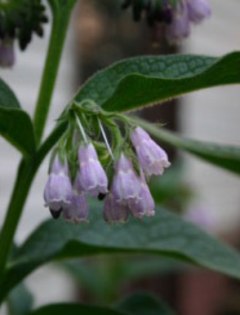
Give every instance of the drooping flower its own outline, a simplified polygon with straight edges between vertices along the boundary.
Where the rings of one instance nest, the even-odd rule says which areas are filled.
[[[63,209],[63,218],[67,221],[74,223],[76,223],[87,222],[88,216],[88,207],[86,197],[84,193],[82,192],[83,193],[78,192],[74,187],[72,194],[71,201],[69,205]]]
[[[131,140],[134,147],[136,151],[139,162],[142,169],[147,176],[156,175],[163,175],[164,169],[170,166],[166,152],[155,142],[151,138],[148,133],[141,128],[142,127],[138,127],[131,133]]]
[[[130,213],[137,218],[141,218],[146,215],[147,216],[151,216],[155,214],[154,210],[155,206],[154,201],[152,197],[144,177],[143,171],[142,170],[140,178],[136,173],[130,160],[122,153],[119,160],[116,164],[116,172],[114,176],[111,189],[111,193],[107,197],[105,202],[104,215],[107,218],[106,221],[126,221],[129,213]]]
[[[205,18],[208,18],[211,14],[211,8],[209,3],[208,0],[187,0],[187,4],[188,14],[190,21],[195,22],[193,23],[198,23],[202,22]]]
[[[121,203],[117,202],[113,195],[110,193],[109,193],[106,198],[104,202],[104,208],[103,215],[106,222],[111,223],[122,223],[126,222],[128,218],[129,212],[128,206]]]
[[[68,173],[68,167],[66,162],[62,163],[57,155],[52,164],[49,177],[44,190],[44,194],[45,206],[49,207],[49,209],[52,214],[54,218],[58,218],[63,210],[65,208],[69,206],[71,202],[72,194],[72,187],[70,179]]]
[[[131,212],[134,217],[140,218],[144,216],[154,216],[155,214],[155,204],[152,196],[148,186],[145,180],[143,172],[141,172],[141,188],[139,193],[138,198],[136,198],[129,203],[129,208]]]
[[[166,37],[170,44],[171,43],[178,43],[183,39],[189,36],[190,32],[190,22],[188,14],[188,10],[187,5],[184,0],[184,2],[178,3],[178,4],[175,11],[174,11],[171,23],[166,25]]]
[[[0,66],[6,68],[11,67],[14,65],[15,61],[15,55],[14,50],[13,41],[9,39],[4,39],[6,40],[0,40]]]
[[[108,180],[105,172],[103,168],[98,159],[96,151],[92,143],[80,146],[78,153],[78,156],[80,167],[77,178],[78,184],[81,190],[85,192],[89,193],[94,196],[101,194],[106,194],[108,191]]]
[[[112,184],[111,191],[116,202],[123,204],[128,204],[129,201],[134,199],[138,197],[141,188],[140,183],[140,181],[135,172],[133,168],[133,166],[130,160],[122,153],[119,159],[116,164],[115,169],[115,175],[114,175]]]

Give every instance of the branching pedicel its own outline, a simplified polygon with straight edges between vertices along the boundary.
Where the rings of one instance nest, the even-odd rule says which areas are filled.
[[[50,169],[50,175],[44,190],[45,205],[48,206],[54,218],[58,218],[61,214],[65,219],[77,223],[88,219],[88,208],[86,198],[87,194],[97,197],[101,200],[105,198],[103,214],[106,222],[125,222],[130,214],[137,218],[154,215],[155,205],[147,184],[147,180],[152,175],[162,175],[165,168],[170,165],[166,152],[156,144],[142,128],[136,126],[133,119],[121,114],[105,112],[89,99],[79,104],[74,103],[64,115],[63,119],[68,121],[68,128],[57,145]]]

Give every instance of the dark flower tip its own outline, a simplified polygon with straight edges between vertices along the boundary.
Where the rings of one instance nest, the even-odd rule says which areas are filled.
[[[99,193],[98,196],[98,200],[102,201],[103,200],[104,200],[107,194]]]
[[[51,214],[54,219],[58,219],[60,216],[62,212],[62,208],[58,209],[60,210],[55,210],[49,209]]]

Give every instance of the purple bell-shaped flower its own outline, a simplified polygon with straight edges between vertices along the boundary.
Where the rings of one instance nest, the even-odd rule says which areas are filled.
[[[194,23],[198,23],[202,22],[205,18],[208,18],[211,14],[211,8],[208,0],[187,0],[187,4],[188,14],[190,21]]]
[[[138,126],[131,134],[131,140],[134,147],[135,148],[140,165],[146,176],[157,175],[163,175],[164,169],[170,166],[166,152],[155,142],[151,138],[148,133]]]
[[[54,218],[58,218],[61,214],[62,210],[70,205],[72,196],[72,187],[70,179],[68,173],[68,167],[66,162],[62,163],[57,155],[52,164],[49,177],[47,182],[45,186],[44,193],[45,206],[49,207],[49,209],[52,214]]]
[[[78,153],[79,162],[80,166],[80,169],[77,176],[77,181],[79,186],[81,190],[94,196],[98,196],[100,194],[106,194],[108,191],[108,180],[105,172],[103,168],[98,159],[96,151],[93,145],[91,143],[89,144],[80,146]]]

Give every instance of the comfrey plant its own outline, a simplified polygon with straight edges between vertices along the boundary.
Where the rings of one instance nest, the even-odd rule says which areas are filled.
[[[80,314],[90,315],[95,314],[123,315],[142,314],[142,310],[160,314],[164,309],[164,314],[173,314],[168,308],[155,298],[143,295],[129,297],[125,302],[117,303],[115,294],[101,301],[101,306],[80,304],[55,304],[34,309],[32,294],[25,284],[25,278],[38,268],[47,263],[62,259],[82,258],[89,255],[148,254],[161,256],[161,263],[165,256],[214,270],[239,279],[240,254],[164,208],[153,199],[148,184],[152,176],[161,176],[170,164],[166,153],[155,141],[176,147],[235,174],[240,175],[240,147],[223,145],[187,139],[160,126],[146,121],[128,113],[175,98],[182,94],[222,85],[240,83],[240,51],[221,57],[198,56],[192,55],[143,56],[122,60],[96,73],[84,83],[68,103],[50,134],[43,140],[43,135],[50,107],[70,17],[77,0],[49,0],[44,2],[39,0],[0,0],[0,66],[11,66],[14,62],[14,46],[17,41],[24,50],[34,34],[42,35],[42,25],[46,22],[45,9],[47,2],[52,13],[51,34],[33,119],[23,108],[9,85],[0,78],[0,134],[20,152],[21,157],[14,185],[4,219],[0,226],[0,304],[6,303],[11,315]],[[165,35],[174,40],[179,40],[188,33],[190,22],[198,23],[210,14],[209,4],[204,0],[189,0],[155,1],[135,0],[124,4],[133,6],[135,17],[139,18],[143,10],[150,24],[161,22],[166,26]],[[53,148],[48,179],[44,190],[44,204],[58,221],[50,219],[40,224],[24,242],[19,244],[15,236],[34,177],[43,160]],[[123,276],[121,262],[115,257],[114,263],[118,271],[106,275],[116,288],[116,281]],[[80,271],[88,283],[92,283],[95,276],[85,269]],[[102,273],[96,284],[98,293],[103,289],[99,287],[104,280]],[[75,225],[65,221],[77,223],[89,221],[89,224]],[[43,204],[31,211],[43,211]],[[111,270],[104,261],[104,272]],[[106,224],[105,220],[110,223],[125,222],[125,224]],[[148,264],[146,274],[153,271]],[[88,201],[88,195],[96,199]],[[5,179],[0,176],[0,184]],[[129,269],[129,258],[126,263]]]
[[[50,174],[44,192],[45,203],[55,219],[62,214],[65,219],[76,223],[86,221],[88,216],[88,210],[86,196],[91,195],[97,197],[101,200],[105,199],[103,209],[104,218],[108,222],[125,222],[130,214],[141,219],[144,215],[149,216],[155,215],[155,205],[146,181],[153,175],[162,175],[165,168],[170,165],[166,152],[152,140],[148,133],[140,127],[135,127],[133,121],[127,116],[113,113],[105,112],[90,100],[86,100],[79,104],[73,104],[64,117],[71,128],[66,131],[60,140],[54,153],[50,168]],[[118,127],[118,121],[122,123],[122,133]],[[108,131],[109,138],[105,131]],[[98,158],[97,150],[100,154]]]
[[[211,15],[211,10],[209,0],[147,0],[143,1],[125,0],[122,5],[124,9],[132,5],[133,11],[133,17],[135,21],[140,20],[144,12],[148,25],[152,27],[156,27],[160,23],[164,25],[166,29],[166,37],[170,44],[180,43],[179,42],[190,35],[190,27],[191,23],[198,24]]]

